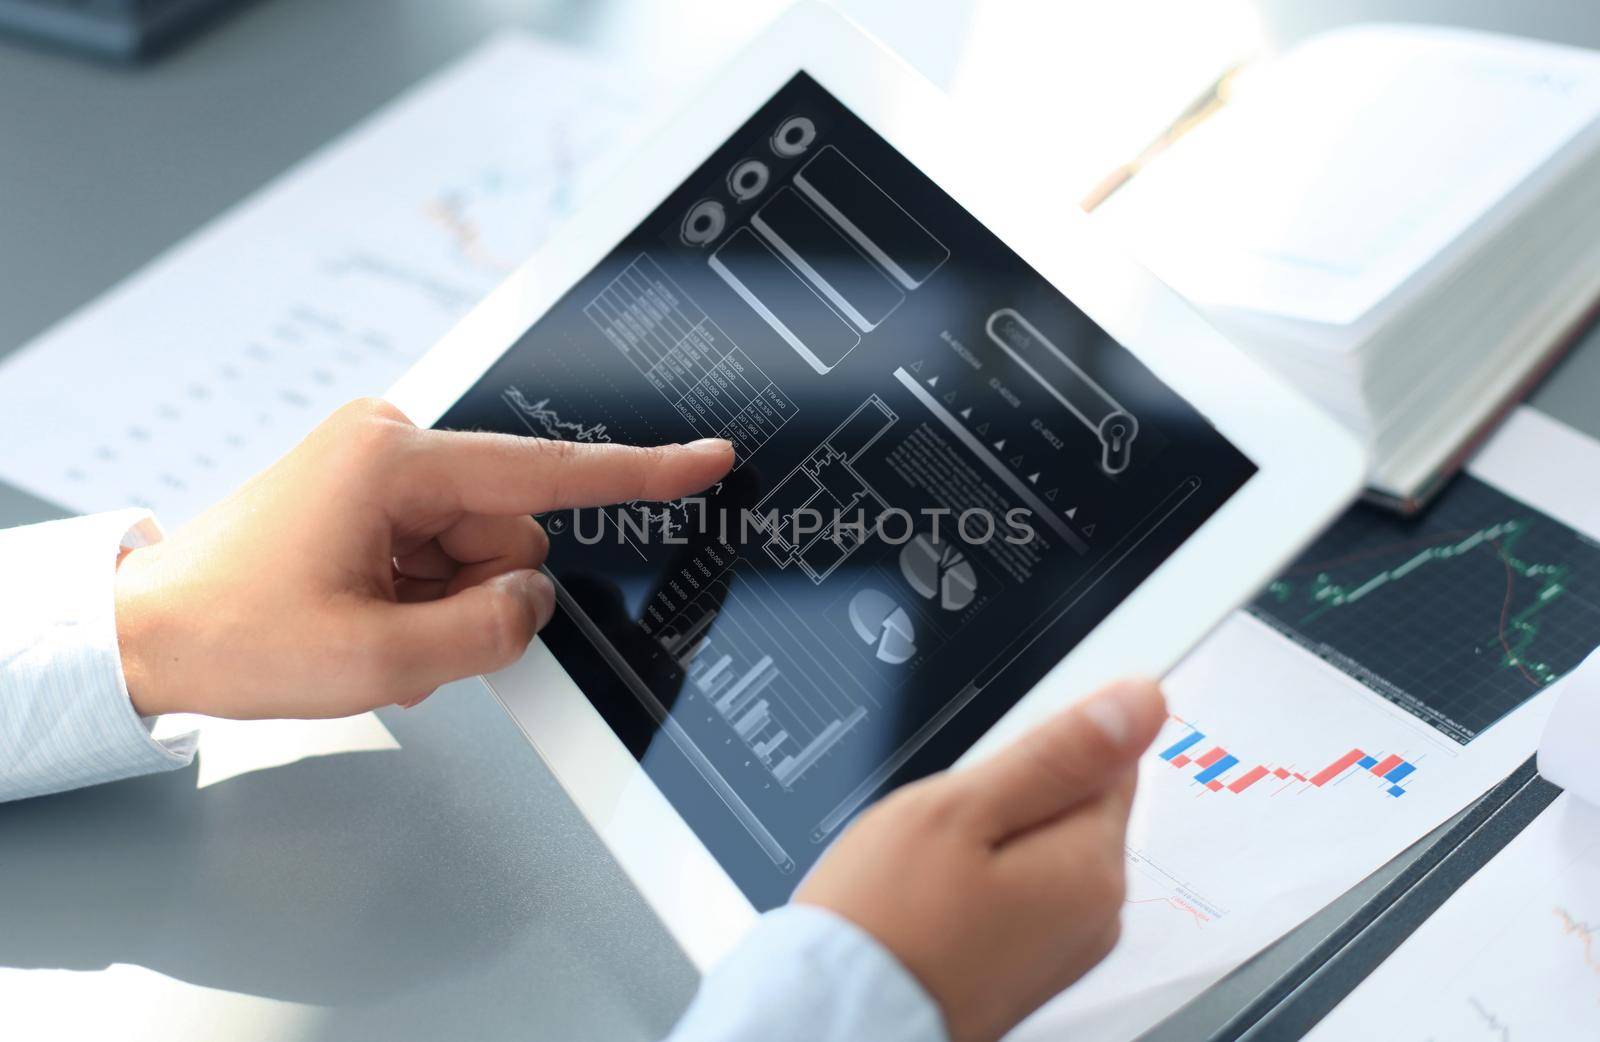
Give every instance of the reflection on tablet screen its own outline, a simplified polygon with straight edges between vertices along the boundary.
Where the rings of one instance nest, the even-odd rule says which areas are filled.
[[[734,441],[739,466],[703,499],[545,516],[564,611],[545,633],[545,643],[758,909],[781,903],[840,828],[889,787],[948,766],[1256,472],[1251,462],[1062,295],[806,74],[787,84],[504,355],[439,424],[567,439],[652,444],[716,436]]]

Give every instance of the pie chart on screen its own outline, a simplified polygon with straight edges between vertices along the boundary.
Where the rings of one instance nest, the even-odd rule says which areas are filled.
[[[945,610],[958,611],[968,606],[975,598],[978,582],[976,573],[971,563],[957,547],[935,543],[928,536],[919,534],[902,548],[899,559],[902,574],[914,590],[928,600],[936,600]]]
[[[863,643],[873,648],[875,657],[879,660],[892,665],[904,664],[916,654],[914,625],[908,613],[892,597],[878,589],[868,587],[858,591],[850,601],[848,612],[852,628]]]

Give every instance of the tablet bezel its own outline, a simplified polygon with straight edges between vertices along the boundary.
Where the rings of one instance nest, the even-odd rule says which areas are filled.
[[[1028,170],[1016,159],[1027,151],[965,126],[941,93],[836,11],[804,2],[782,16],[641,150],[609,186],[415,364],[385,396],[420,426],[431,426],[573,285],[592,269],[796,73],[806,71],[1195,407],[1260,470],[961,758],[964,763],[987,753],[1074,698],[1119,675],[1161,675],[1233,608],[1244,602],[1356,495],[1365,472],[1364,454],[1351,436],[1232,347],[1177,295],[1109,246],[1044,170]],[[749,902],[542,643],[536,641],[522,661],[486,681],[692,961],[703,969],[727,951],[757,915]],[[1005,163],[983,158],[1003,148]]]

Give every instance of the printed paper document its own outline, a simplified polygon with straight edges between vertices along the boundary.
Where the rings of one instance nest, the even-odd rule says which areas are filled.
[[[1108,959],[1017,1031],[1016,1039],[1124,1040],[1155,1023],[1263,947],[1313,914],[1498,782],[1533,753],[1555,693],[1549,686],[1588,654],[1600,625],[1600,526],[1595,499],[1566,476],[1600,467],[1600,444],[1529,409],[1519,411],[1424,518],[1409,522],[1363,507],[1341,520],[1247,609],[1223,624],[1164,683],[1173,717],[1143,761],[1127,848],[1129,888],[1121,943]]]
[[[278,457],[338,405],[357,396],[381,394],[415,359],[530,252],[592,184],[637,107],[630,89],[587,61],[528,36],[499,37],[392,104],[11,357],[0,368],[0,478],[70,509],[87,512],[135,504],[153,507],[167,526],[179,524]]]

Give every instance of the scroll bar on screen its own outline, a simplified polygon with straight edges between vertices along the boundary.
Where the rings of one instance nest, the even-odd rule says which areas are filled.
[[[895,378],[912,393],[925,406],[967,447],[972,451],[1059,536],[1080,555],[1088,551],[1087,544],[1015,474],[1007,467],[924,387],[902,367],[895,370]]]

